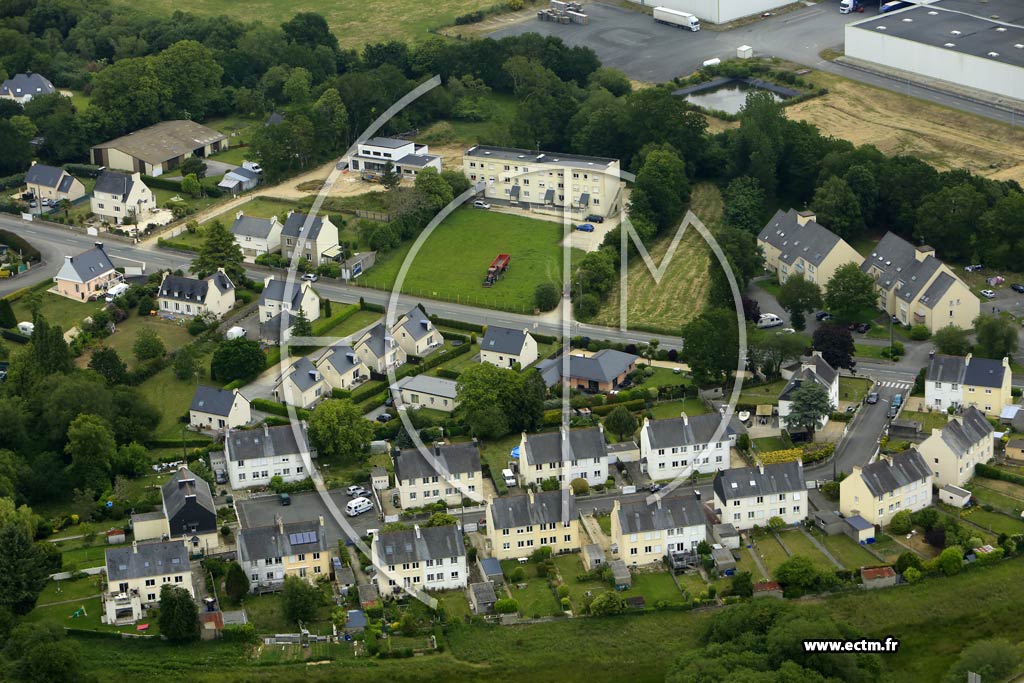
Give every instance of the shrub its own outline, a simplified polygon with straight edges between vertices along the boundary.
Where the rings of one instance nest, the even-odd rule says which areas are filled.
[[[903,573],[903,578],[910,584],[914,584],[918,582],[922,578],[922,574],[921,570],[914,567],[908,567]]]
[[[509,598],[501,598],[496,601],[494,607],[496,613],[501,614],[508,614],[517,613],[519,610],[519,603],[515,599]]]
[[[916,341],[923,341],[928,339],[931,335],[930,331],[926,325],[922,324],[916,324],[910,328],[910,338]]]
[[[890,533],[902,535],[910,532],[913,526],[912,515],[909,510],[902,510],[893,516],[889,526]]]
[[[510,573],[508,578],[510,582],[517,583],[524,581],[526,577],[525,571],[523,567],[517,565]]]

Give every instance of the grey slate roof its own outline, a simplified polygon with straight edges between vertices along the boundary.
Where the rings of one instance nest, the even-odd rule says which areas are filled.
[[[20,98],[31,95],[32,97],[51,94],[56,91],[51,82],[40,74],[28,72],[30,73],[19,73],[0,84],[0,94]]]
[[[571,355],[569,364],[570,376],[574,378],[600,382],[608,382],[612,381],[628,369],[639,357],[613,349],[603,349],[588,357]]]
[[[297,313],[302,301],[304,288],[307,286],[304,282],[289,282],[274,278],[265,284],[259,300],[259,305],[265,305],[267,301],[280,302],[285,302],[287,297],[290,295],[290,304],[293,311]]]
[[[479,605],[485,605],[494,604],[497,599],[493,584],[488,581],[486,582],[470,584],[470,589],[473,594],[475,602]]]
[[[830,388],[832,381],[825,378],[816,371],[809,368],[804,368],[794,374],[788,382],[779,396],[780,401],[787,400],[791,400],[792,394],[806,382],[816,382],[822,386],[826,391]],[[829,366],[834,380],[835,372]],[[825,362],[825,366],[829,365]]]
[[[394,459],[396,480],[401,481],[426,477],[441,476],[446,472],[451,474],[476,473],[481,472],[481,463],[479,450],[476,443],[470,442],[448,444],[435,444],[429,460],[418,448],[403,449]]]
[[[75,181],[74,177],[70,175],[65,175],[61,180],[57,190],[60,192],[65,193],[69,191]]]
[[[392,531],[381,531],[374,539],[373,544],[375,552],[384,564],[391,565],[464,556],[466,551],[461,533],[456,525],[435,527],[422,527],[415,529]]]
[[[102,247],[98,246],[70,258],[66,260],[58,274],[61,279],[73,280],[76,276],[79,282],[87,282],[115,269],[109,257]],[[67,265],[71,266],[71,273],[67,272]]]
[[[335,346],[330,349],[317,361],[318,365],[325,364],[329,364],[340,374],[345,374],[353,368],[361,363],[356,355],[354,350],[351,346],[342,344]]]
[[[229,415],[235,399],[235,392],[212,386],[200,385],[196,388],[189,410],[202,412],[225,417]]]
[[[283,533],[281,525],[273,525],[244,529],[238,534],[238,547],[241,560],[251,562],[270,558],[287,557],[302,553],[326,552],[329,548],[324,530],[317,520],[283,523]]]
[[[396,385],[399,390],[405,390],[427,394],[455,400],[457,393],[457,381],[421,374],[419,375],[405,377],[397,381]]]
[[[802,463],[798,460],[784,463],[765,464],[761,470],[757,467],[738,468],[720,471],[715,475],[713,486],[717,497],[723,501],[754,496],[787,492],[804,491],[806,487]]]
[[[25,183],[56,188],[65,174],[64,170],[60,168],[38,163],[31,166],[25,175]]]
[[[105,554],[108,581],[112,583],[118,581],[170,574],[182,573],[190,571],[188,552],[184,542],[171,540],[151,543],[139,543],[128,546],[106,549]]]
[[[942,272],[934,279],[932,283],[920,298],[919,302],[929,307],[932,307],[939,302],[952,285],[956,282],[955,278],[946,272]]]
[[[524,461],[534,465],[567,461],[586,458],[605,458],[607,453],[603,432],[597,427],[569,430],[561,430],[557,432],[530,434],[526,436],[522,457]]]
[[[685,445],[709,443],[722,421],[718,414],[707,414],[695,416],[652,420],[647,422],[645,428],[652,448],[661,448]],[[719,437],[719,441],[728,438],[729,427],[727,424]]]
[[[692,493],[675,492],[648,505],[646,495],[622,501],[618,516],[619,522],[623,533],[631,534],[693,526],[704,526],[706,523],[701,504]]]
[[[915,301],[928,282],[942,266],[942,262],[930,253],[918,260],[917,250],[913,245],[890,231],[878,243],[870,256],[865,259],[861,267],[863,272],[868,272],[872,267],[880,271],[876,284],[888,291],[900,285],[895,297],[910,304]],[[948,289],[950,282],[944,286],[939,282],[934,288],[930,287],[924,294],[930,300],[921,302],[930,307],[938,300],[930,297],[940,297]]]
[[[480,349],[502,354],[517,356],[521,354],[529,333],[525,330],[493,326],[488,326],[484,337],[480,342]]]
[[[307,213],[291,212],[287,217],[282,229],[282,236],[286,236],[295,238],[299,237],[301,231],[308,217]],[[319,235],[324,224],[323,218],[319,215],[314,217],[307,233],[306,238],[312,240],[316,240]]]
[[[321,379],[320,373],[309,358],[305,357],[300,357],[283,376],[291,378],[292,381],[301,392],[305,392],[315,386]]]
[[[94,186],[94,192],[98,192],[120,196],[118,197],[124,202],[133,189],[134,182],[131,175],[115,171],[105,170],[98,177]]]
[[[391,335],[386,331],[383,323],[381,322],[368,329],[356,346],[365,344],[376,358],[382,358],[385,354],[385,338]]]
[[[231,233],[237,236],[245,236],[261,238],[267,238],[270,234],[274,223],[274,219],[266,219],[243,215],[237,216],[231,227]]]
[[[812,219],[802,226],[798,222],[799,212],[794,209],[784,212],[779,209],[758,235],[758,239],[767,243],[780,250],[780,260],[790,266],[799,258],[816,266],[820,265],[841,239]]]
[[[222,293],[233,289],[233,284],[224,273],[218,272],[205,279],[200,279],[171,275],[165,277],[160,288],[160,296],[190,301],[205,302],[211,284]]]
[[[932,472],[921,454],[915,449],[910,449],[895,455],[888,460],[884,458],[863,467],[861,471],[861,477],[871,494],[876,497],[880,496],[917,481],[921,481],[931,476]]]
[[[196,502],[204,508],[215,514],[216,510],[209,483],[188,469],[178,469],[162,487],[162,497],[167,518],[171,519],[184,506],[189,496],[195,496]]]
[[[976,408],[972,406],[964,411],[960,420],[954,419],[950,420],[941,430],[940,437],[944,443],[948,445],[953,452],[959,455],[965,453],[968,449],[982,440],[993,435],[994,429],[985,417],[983,413]]]
[[[421,305],[419,304],[414,306],[402,317],[406,320],[399,325],[413,340],[418,340],[431,333],[433,326],[430,322],[429,317]]]
[[[930,359],[926,375],[926,382],[937,382],[962,384],[965,370],[965,357],[936,354],[935,356]]]
[[[1002,360],[971,357],[966,365],[963,384],[967,385],[987,387],[1001,387],[1003,382],[1004,374],[1007,370],[1004,366]]]
[[[300,454],[300,449],[293,431],[293,425],[282,425],[271,427],[265,426],[261,429],[230,431],[225,439],[225,447],[226,453],[231,460],[236,461],[254,458],[272,457],[276,455]],[[300,427],[305,432],[305,424]]]
[[[558,523],[571,521],[577,518],[577,507],[575,497],[569,491],[555,490],[534,493],[532,497],[528,494],[492,498],[490,502],[493,525],[497,529],[512,529],[533,525]]]

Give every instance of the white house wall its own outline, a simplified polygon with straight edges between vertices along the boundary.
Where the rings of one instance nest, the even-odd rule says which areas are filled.
[[[719,24],[726,23],[741,18],[791,4],[790,0],[649,0],[638,3],[652,7],[659,6],[693,14],[704,21]]]

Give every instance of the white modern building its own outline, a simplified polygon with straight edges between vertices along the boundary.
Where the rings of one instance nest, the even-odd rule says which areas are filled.
[[[406,140],[381,137],[374,137],[357,144],[357,151],[349,159],[350,169],[361,173],[368,179],[378,179],[384,172],[388,163],[392,164],[394,171],[404,178],[414,178],[421,169],[429,167],[435,168],[439,173],[442,169],[441,157],[429,154],[429,146]]]
[[[933,2],[875,16],[845,26],[845,56],[878,66],[1024,101],[1024,34],[1024,4],[1016,0],[938,0]]]
[[[713,484],[715,505],[722,522],[731,524],[738,530],[742,531],[757,526],[764,527],[772,517],[779,517],[787,524],[797,524],[807,518],[808,506],[805,479],[801,460],[771,464],[722,471],[716,474]]]
[[[659,6],[696,15],[700,19],[707,22],[719,24],[727,23],[735,20],[792,4],[786,0],[657,0],[653,2],[645,2],[641,0],[631,0],[642,5]]]

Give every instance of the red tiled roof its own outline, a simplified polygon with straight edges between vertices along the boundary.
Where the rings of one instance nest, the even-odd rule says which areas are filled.
[[[781,587],[779,583],[772,581],[767,581],[765,582],[761,582],[754,585],[753,590],[756,592],[768,591],[777,590],[781,590]]]
[[[867,568],[861,570],[861,577],[863,581],[894,577],[896,574],[893,568],[886,565],[885,567]]]

